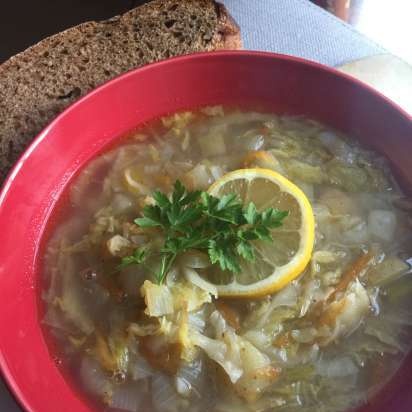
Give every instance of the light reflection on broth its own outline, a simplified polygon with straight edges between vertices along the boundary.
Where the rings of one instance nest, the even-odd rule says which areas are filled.
[[[175,412],[320,411],[345,411],[366,401],[394,374],[410,346],[412,280],[406,258],[411,256],[411,201],[403,197],[383,159],[328,128],[310,120],[250,112],[224,111],[220,106],[194,112],[177,114],[153,123],[133,133],[121,145],[91,162],[71,186],[69,213],[55,228],[45,258],[45,290],[43,295],[47,310],[43,322],[58,344],[59,353],[80,389],[102,404],[104,410]],[[156,189],[170,194],[174,182],[179,178],[187,188],[205,190],[226,172],[245,167],[262,167],[272,169],[286,176],[303,190],[312,204],[316,221],[315,246],[311,262],[301,276],[278,293],[261,299],[217,300],[182,279],[182,267],[190,265],[204,277],[219,283],[229,282],[233,275],[212,269],[195,253],[179,260],[169,274],[165,287],[179,292],[173,313],[157,317],[147,315],[140,289],[144,281],[152,276],[144,266],[132,266],[116,271],[120,258],[139,246],[156,243],[156,232],[139,228],[133,223]],[[287,261],[288,245],[296,234],[288,231],[300,226],[301,221],[286,220],[279,233],[284,242],[256,244],[260,253],[281,264]],[[263,193],[257,180],[253,188],[231,187],[239,193],[249,190],[250,200],[269,201],[279,193]],[[178,302],[189,297],[192,309]],[[183,321],[187,332],[183,344],[181,332]],[[284,201],[280,195],[278,208]]]

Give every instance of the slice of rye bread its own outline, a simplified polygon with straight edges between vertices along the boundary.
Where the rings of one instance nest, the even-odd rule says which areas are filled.
[[[0,65],[0,184],[12,165],[28,144],[55,116],[77,99],[97,86],[119,74],[151,62],[174,56],[196,52],[241,48],[240,30],[223,5],[210,0],[155,0],[104,22],[87,22],[45,39]]]

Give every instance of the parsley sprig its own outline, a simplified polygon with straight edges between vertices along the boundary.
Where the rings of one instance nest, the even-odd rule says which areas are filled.
[[[142,228],[159,228],[164,236],[164,242],[160,252],[160,265],[155,274],[156,281],[161,285],[179,254],[193,249],[207,251],[211,264],[218,264],[222,270],[226,270],[236,273],[240,272],[240,258],[253,262],[255,258],[254,248],[251,241],[259,239],[272,242],[271,230],[282,225],[283,220],[289,212],[271,208],[259,212],[253,202],[245,206],[241,202],[236,194],[228,194],[218,198],[202,191],[188,191],[180,181],[175,181],[174,190],[170,198],[158,190],[153,193],[154,204],[146,206],[143,210],[142,217],[135,219],[134,223]],[[135,249],[133,255],[122,258],[120,268],[134,264],[143,264],[150,254],[146,248]]]

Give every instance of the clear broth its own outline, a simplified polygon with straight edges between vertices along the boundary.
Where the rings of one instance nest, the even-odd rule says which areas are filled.
[[[344,411],[364,403],[389,380],[411,347],[411,303],[412,281],[407,260],[412,255],[410,201],[404,198],[384,159],[333,130],[308,119],[232,110],[226,112],[221,106],[173,115],[152,123],[131,133],[119,146],[93,160],[80,174],[70,188],[68,212],[55,227],[45,255],[45,289],[42,294],[47,309],[43,322],[53,339],[73,381],[105,410],[166,412],[183,411],[241,412],[245,411]],[[169,193],[178,178],[190,189],[206,190],[215,180],[231,170],[263,166],[283,174],[303,190],[312,203],[316,222],[316,240],[312,260],[298,279],[276,294],[260,299],[238,300],[212,299],[189,313],[189,328],[214,342],[223,350],[221,362],[216,362],[206,349],[194,344],[190,359],[183,359],[181,344],[161,330],[151,335],[147,330],[157,328],[160,318],[147,317],[140,287],[151,274],[139,265],[116,271],[125,249],[135,248],[153,240],[150,233],[141,232],[133,222],[148,202],[154,189]],[[366,252],[374,258],[358,272],[346,288],[337,292],[345,275]],[[231,275],[209,267],[199,270],[202,276],[223,283],[231,280]],[[234,363],[242,375],[234,383],[230,370]],[[162,318],[172,325],[176,324],[179,312]],[[240,351],[246,348],[252,360],[244,360]],[[335,307],[325,303],[333,292]],[[216,324],[220,322],[226,332],[219,335]],[[235,353],[231,359],[228,354],[230,346]]]

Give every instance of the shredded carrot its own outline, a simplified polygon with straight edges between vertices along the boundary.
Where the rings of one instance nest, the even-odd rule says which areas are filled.
[[[337,318],[343,311],[345,309],[346,301],[345,299],[342,299],[336,302],[332,302],[327,308],[320,316],[318,320],[319,324],[322,326],[333,326],[335,323]]]
[[[253,403],[257,401],[262,395],[264,390],[274,382],[278,379],[281,372],[280,368],[270,365],[256,369],[248,374],[244,375],[234,386],[236,392],[240,397],[244,399],[249,403]]]
[[[350,283],[357,277],[362,277],[366,271],[369,267],[374,257],[372,253],[370,252],[365,254],[358,257],[344,273],[340,281],[337,285],[335,289],[328,298],[328,301],[332,301],[338,293],[345,291]]]
[[[369,252],[362,255],[353,262],[343,274],[339,282],[331,294],[323,301],[317,302],[307,316],[307,319],[320,326],[327,326],[332,327],[335,323],[338,316],[345,310],[345,306],[347,302],[346,299],[342,299],[335,301],[338,294],[345,291],[351,282],[358,277],[362,277],[372,262],[374,257],[372,253]]]
[[[221,300],[217,300],[215,303],[217,309],[221,314],[228,324],[237,331],[240,329],[240,319],[239,315],[235,309],[228,304],[224,302]]]
[[[255,370],[253,374],[254,375],[254,379],[263,378],[269,379],[272,380],[276,380],[279,376],[281,372],[281,368],[268,365],[270,366],[263,367]]]
[[[263,150],[259,150],[261,151],[251,151],[247,153],[243,160],[243,166],[246,167],[251,167],[257,164],[262,164],[269,163],[273,160],[273,156],[269,153]]]
[[[274,340],[273,345],[277,347],[282,348],[288,346],[291,342],[291,337],[289,332],[286,332],[280,335]]]

